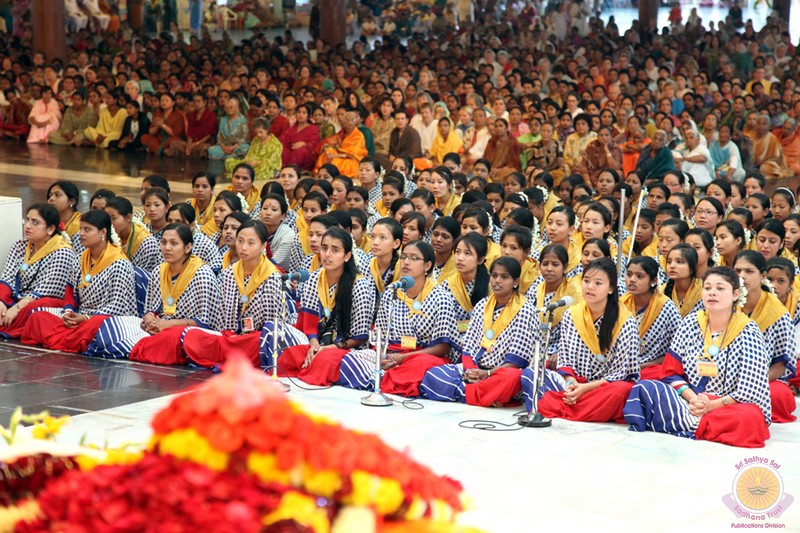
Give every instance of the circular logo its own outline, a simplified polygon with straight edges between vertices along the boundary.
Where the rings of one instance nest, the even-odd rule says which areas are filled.
[[[755,464],[744,468],[737,473],[733,483],[733,494],[738,503],[749,510],[758,513],[768,511],[780,501],[784,492],[783,481],[777,472],[771,466]]]

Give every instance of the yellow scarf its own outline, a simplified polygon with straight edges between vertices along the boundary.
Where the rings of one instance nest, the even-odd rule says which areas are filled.
[[[643,249],[639,255],[654,258],[658,257],[658,238],[654,235],[650,244]]]
[[[372,277],[376,285],[378,292],[383,293],[385,290],[385,284],[383,278],[383,274],[380,270],[378,263],[378,259],[374,256],[370,261],[369,265]],[[399,265],[396,265],[393,275],[393,282],[398,280],[400,277],[400,270]]]
[[[529,256],[522,266],[519,291],[524,294],[525,294],[539,275],[540,273],[538,262]]]
[[[793,320],[795,318],[798,306],[798,298],[797,294],[794,290],[790,290],[787,296],[787,300],[785,304],[784,304]]]
[[[302,247],[303,253],[305,255],[311,255],[308,232],[309,226],[305,219],[305,217],[301,214],[297,219],[296,225],[297,229],[297,234]]]
[[[260,200],[260,189],[254,185],[253,185],[247,195],[242,195],[245,199],[247,205],[243,205],[243,212],[247,212],[251,211]],[[236,193],[232,185],[228,186],[226,190]]]
[[[327,270],[322,269],[319,275],[317,289],[318,297],[323,308],[323,314],[325,319],[329,318],[333,310],[334,306],[335,298],[338,288],[331,294],[330,287],[327,276]],[[312,261],[312,268],[313,266],[313,259]]]
[[[198,227],[202,227],[204,225],[208,222],[213,220],[213,207],[216,200],[216,196],[212,195],[211,199],[209,204],[204,211],[200,212],[197,205],[197,201],[193,198],[190,202],[190,205],[195,209],[196,223]]]
[[[437,279],[437,283],[440,284],[446,279],[455,273],[456,273],[455,262],[454,257],[452,254],[445,263],[441,270]]]
[[[159,272],[161,293],[164,316],[172,316],[176,313],[178,301],[190,283],[197,271],[204,263],[198,256],[191,255],[177,279],[173,282],[173,276],[171,268],[169,264],[165,262],[161,264]]]
[[[480,346],[489,351],[491,351],[497,340],[517,314],[527,300],[525,296],[517,292],[501,311],[497,319],[493,321],[492,318],[497,305],[496,297],[494,293],[490,295],[484,307],[482,327],[483,331]]]
[[[69,220],[65,225],[65,230],[71,238],[80,231],[80,222],[82,214],[76,210]]]
[[[500,257],[501,257],[502,253],[501,247],[496,243],[487,237],[487,243],[488,247],[487,254],[485,260],[486,269],[490,269],[494,261]]]
[[[456,194],[451,194],[450,197],[445,205],[441,206],[438,199],[435,200],[437,208],[442,212],[444,216],[451,216],[456,207],[461,204],[461,196]]]
[[[231,258],[231,253],[229,249],[224,255],[223,253],[222,262],[222,270],[224,270],[228,268],[232,263]]]
[[[781,252],[780,257],[790,260],[795,266],[798,266],[798,258],[789,250],[785,248],[783,248]]]
[[[145,227],[140,225],[135,222],[132,222],[131,227],[130,234],[127,241],[122,246],[122,248],[129,259],[133,257],[138,251],[142,243],[150,234]]]
[[[409,310],[409,315],[422,315],[422,304],[427,297],[432,291],[436,287],[436,283],[426,277],[425,283],[420,293],[413,299],[400,289],[396,291],[397,298],[405,303]]]
[[[774,294],[762,290],[760,297],[756,305],[750,315],[750,319],[755,321],[762,333],[766,331],[771,326],[782,316],[787,312],[786,307],[781,304],[779,300]]]
[[[543,220],[547,219],[550,213],[555,207],[559,205],[560,199],[554,192],[550,191],[548,195],[548,199],[545,203],[544,209]]]
[[[81,256],[81,275],[79,288],[84,288],[88,286],[94,277],[117,260],[128,260],[120,248],[110,243],[108,243],[101,254],[97,261],[92,266],[90,249],[86,249]]]
[[[660,256],[660,251],[657,257],[660,266],[662,271],[666,274],[666,257],[661,255]]]
[[[364,233],[359,248],[368,253],[372,252],[371,251],[371,244],[368,233]]]
[[[220,229],[217,225],[213,218],[209,219],[201,228],[201,230],[206,236],[211,237],[220,231]]]
[[[383,201],[384,200],[380,200],[376,203],[375,210],[382,216],[380,217],[384,217],[388,216],[389,210],[389,208],[384,206]]]
[[[731,319],[721,340],[720,351],[724,350],[742,331],[751,319],[738,309],[732,314]],[[712,344],[711,337],[711,332],[707,329],[708,321],[708,311],[704,309],[697,313],[698,326],[703,334],[704,344],[703,355],[707,354],[709,346]]]
[[[601,355],[599,339],[594,327],[594,321],[590,310],[586,301],[581,302],[570,307],[570,312],[575,326],[582,340],[587,348],[595,355]],[[612,339],[617,340],[622,327],[631,314],[627,307],[623,305],[619,305],[619,316],[612,332]]]
[[[237,285],[242,305],[242,311],[244,311],[252,300],[253,295],[260,286],[265,282],[268,277],[274,273],[279,272],[277,268],[265,255],[261,254],[259,259],[259,263],[253,271],[245,287],[244,281],[245,277],[243,261],[237,261],[233,266],[233,272]]]
[[[652,295],[639,325],[639,333],[642,338],[646,334],[659,315],[668,298],[660,292],[655,292]],[[620,303],[626,307],[630,311],[633,316],[637,316],[638,312],[635,306],[633,295],[628,293],[620,297]]]
[[[569,244],[568,251],[568,263],[565,272],[568,273],[574,269],[580,264],[582,252],[581,248],[575,242],[571,240]]]
[[[556,301],[566,296],[571,296],[575,303],[582,301],[582,294],[580,286],[576,281],[577,277],[570,281],[565,278],[556,290],[551,301]],[[546,283],[542,282],[537,288],[536,295],[536,307],[541,308],[545,306],[546,287]],[[555,310],[553,314],[553,324],[554,326],[560,323],[567,308],[561,307]]]
[[[697,303],[701,300],[703,283],[699,278],[694,278],[683,300],[683,305],[681,305],[677,295],[677,290],[673,288],[671,299],[679,309],[681,316],[684,318],[690,313]],[[666,284],[660,288],[662,293]]]
[[[71,248],[71,243],[60,234],[57,234],[52,237],[38,250],[31,256],[32,244],[30,241],[27,243],[25,255],[23,263],[26,265],[25,269],[32,264],[37,262],[44,258],[54,251],[65,248]]]
[[[471,312],[473,309],[473,305],[465,284],[461,275],[457,272],[448,277],[448,287],[458,303],[464,311]]]

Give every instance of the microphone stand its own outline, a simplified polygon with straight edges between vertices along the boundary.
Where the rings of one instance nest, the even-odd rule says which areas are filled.
[[[546,371],[547,351],[549,347],[552,328],[552,324],[554,317],[554,310],[550,310],[546,321],[540,321],[539,328],[541,333],[545,340],[544,355],[542,357],[542,351],[541,342],[537,342],[531,365],[534,371],[534,378],[533,376],[534,387],[532,397],[532,410],[526,415],[522,415],[517,419],[517,423],[521,426],[526,427],[539,428],[550,427],[552,424],[552,420],[543,416],[538,410],[538,402],[539,394],[543,386],[544,376]]]
[[[641,207],[641,199],[643,195],[646,197],[648,193],[647,186],[642,187],[639,197],[637,201],[637,210],[635,215],[633,229],[631,237],[632,241],[627,257],[627,262],[630,263],[633,252],[634,245],[640,217]]]
[[[272,342],[273,362],[272,381],[285,392],[289,392],[291,386],[287,383],[283,382],[278,379],[278,342],[279,328],[282,336],[285,330],[286,312],[286,288],[282,283],[281,290],[281,298],[279,311],[278,315],[273,323],[273,337]]]
[[[617,273],[618,277],[621,276],[623,265],[623,252],[622,248],[623,242],[623,235],[625,220],[625,208],[626,192],[624,188],[620,190],[621,197],[620,202],[620,212],[618,224],[618,233],[617,244],[618,248],[617,253]]]
[[[381,379],[385,371],[381,368],[382,361],[386,359],[386,355],[388,350],[391,326],[396,292],[392,290],[389,301],[389,319],[385,340],[382,336],[381,328],[376,325],[374,329],[370,332],[370,343],[374,344],[376,353],[376,367],[374,371],[374,387],[373,392],[361,398],[361,404],[368,406],[384,407],[393,405],[394,401],[381,392]]]

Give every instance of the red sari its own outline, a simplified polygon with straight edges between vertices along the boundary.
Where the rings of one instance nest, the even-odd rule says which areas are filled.
[[[283,145],[282,158],[282,163],[284,166],[291,165],[295,165],[304,170],[312,171],[316,160],[316,156],[314,150],[320,140],[320,133],[319,126],[312,124],[307,124],[302,130],[298,130],[298,123],[286,128],[279,139]],[[305,146],[293,150],[292,145],[299,142],[305,143]]]

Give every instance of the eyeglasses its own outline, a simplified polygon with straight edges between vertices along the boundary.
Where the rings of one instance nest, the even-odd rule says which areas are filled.
[[[410,261],[414,262],[423,261],[424,259],[423,257],[417,256],[413,256],[402,254],[404,255],[400,255],[399,260],[402,261]]]
[[[695,215],[712,216],[717,215],[717,212],[714,210],[695,210]]]
[[[43,221],[36,219],[25,218],[24,220],[23,218],[23,225],[29,223],[32,227],[37,227],[44,223],[43,222]]]

